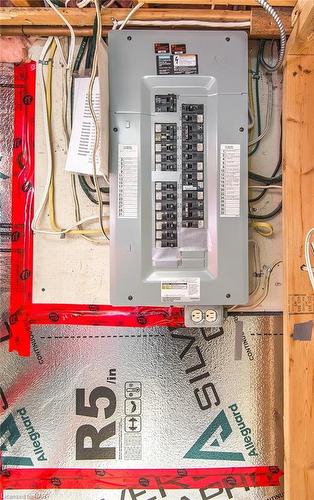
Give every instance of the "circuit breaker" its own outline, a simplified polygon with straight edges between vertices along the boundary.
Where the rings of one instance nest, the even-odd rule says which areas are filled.
[[[112,305],[193,305],[246,303],[248,298],[248,256],[247,171],[247,36],[245,32],[203,31],[134,31],[124,30],[109,32],[109,57],[111,136],[110,182],[111,226],[110,233],[111,301]]]

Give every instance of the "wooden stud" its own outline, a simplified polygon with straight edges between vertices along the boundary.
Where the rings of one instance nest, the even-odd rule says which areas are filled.
[[[216,10],[206,9],[147,9],[142,8],[134,14],[133,20],[196,20],[218,22],[251,22],[252,26],[250,32],[250,36],[254,38],[263,37],[267,38],[278,37],[279,33],[277,27],[271,21],[268,14],[261,9],[254,9],[251,11]],[[28,8],[0,8],[0,22],[2,27],[1,32],[4,34],[16,34],[19,28],[22,33],[22,26],[25,34],[27,26],[27,34],[40,34],[39,27],[44,27],[46,35],[48,26],[53,30],[56,26],[60,27],[63,23],[58,16],[52,9],[42,8],[26,9]],[[60,10],[73,26],[87,29],[93,26],[94,18],[94,9],[87,9],[69,8]],[[102,9],[102,22],[104,30],[112,28],[112,19],[123,20],[129,12],[129,9]],[[287,34],[291,32],[290,19],[291,9],[283,9],[280,13],[285,23]],[[64,28],[64,35],[68,34],[67,28]],[[37,28],[32,31],[33,26]]]
[[[299,0],[292,14],[292,20],[293,32],[287,46],[287,54],[304,54],[310,54],[314,55],[313,49],[314,45],[313,43],[314,39],[314,0]]]
[[[250,33],[252,37],[259,38],[270,38],[272,37],[271,33],[275,33],[279,38],[279,31],[277,26],[273,19],[267,12],[263,11],[259,8],[251,8],[251,24]],[[275,9],[279,12],[281,20],[283,21],[287,35],[291,32],[291,9]]]
[[[16,7],[38,7],[43,6],[44,3],[43,0],[11,0],[12,5]]]
[[[174,20],[195,19],[221,22],[225,20],[231,22],[246,21],[250,20],[250,11],[233,11],[223,10],[217,11],[197,9],[147,9],[141,8],[133,15],[132,20]],[[58,15],[51,8],[36,8],[32,9],[24,8],[0,8],[0,21],[3,26],[22,26],[40,25],[45,26],[62,24]],[[73,26],[92,26],[94,21],[95,14],[94,9],[63,8],[59,10]],[[117,8],[102,9],[102,22],[103,26],[112,26],[112,19],[124,20],[131,9]]]
[[[285,441],[285,500],[313,500],[314,496],[314,329],[312,329],[312,340],[295,340],[292,336],[295,324],[314,320],[314,294],[306,271],[302,270],[304,263],[304,242],[307,231],[314,225],[314,55],[288,55],[284,73],[284,97],[283,106],[284,144],[283,222],[284,264],[285,279],[284,290],[284,417]]]
[[[236,6],[256,6],[257,4],[256,0],[145,0],[145,4],[172,5],[213,5]],[[298,0],[267,0],[271,5],[277,7],[294,7]],[[136,0],[136,3],[138,3],[142,0]]]

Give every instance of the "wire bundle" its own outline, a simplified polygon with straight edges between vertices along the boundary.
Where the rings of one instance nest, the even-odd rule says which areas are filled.
[[[250,106],[252,110],[256,106],[256,119],[252,120],[256,123],[258,136],[249,142],[249,147],[253,146],[248,155],[252,156],[258,149],[262,140],[266,137],[270,129],[271,124],[273,103],[272,86],[272,82],[271,75],[267,75],[267,84],[268,90],[267,107],[265,121],[266,123],[263,132],[261,129],[260,90],[259,85],[261,77],[261,71],[262,61],[265,59],[264,54],[266,46],[266,41],[262,40],[259,44],[256,60],[256,65],[255,72],[250,73],[252,78],[255,82],[255,104],[252,92],[250,94]],[[278,160],[273,172],[270,177],[251,171],[248,172],[249,179],[261,184],[261,186],[255,186],[255,189],[261,188],[261,192],[254,197],[249,197],[249,204],[258,202],[264,197],[270,187],[278,184],[277,188],[281,188],[282,174],[278,173],[282,164],[282,124],[280,119],[281,128]],[[264,214],[257,214],[253,213],[250,205],[249,218],[251,221],[251,225],[257,232],[263,236],[271,236],[274,232],[271,224],[264,222],[258,222],[269,220],[276,216],[282,209],[282,201],[271,212]],[[271,48],[275,45],[272,43]],[[248,187],[253,189],[253,186]]]

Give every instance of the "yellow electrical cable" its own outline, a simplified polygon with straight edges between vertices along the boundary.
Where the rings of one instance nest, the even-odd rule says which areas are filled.
[[[56,50],[57,46],[55,40],[53,39],[52,43],[47,53],[47,69],[46,92],[47,111],[48,123],[50,140],[51,142],[51,126],[52,104],[52,74],[53,60]],[[55,231],[58,232],[62,229],[57,225],[56,221],[54,205],[54,169],[52,168],[51,180],[50,181],[48,196],[49,218],[51,228]]]
[[[54,39],[47,53],[47,59],[44,60],[47,62],[47,76],[45,88],[47,108],[47,113],[49,130],[50,140],[51,138],[51,129],[52,107],[52,79],[53,61],[55,54],[57,46]],[[55,210],[54,197],[54,173],[52,168],[52,172],[51,179],[49,189],[48,198],[49,218],[51,227],[54,232],[60,232],[61,229],[56,222]],[[84,235],[98,235],[102,234],[102,230],[92,229],[73,229],[65,234]],[[98,243],[98,239],[96,242]]]

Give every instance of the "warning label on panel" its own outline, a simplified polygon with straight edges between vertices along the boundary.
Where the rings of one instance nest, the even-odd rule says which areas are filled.
[[[173,74],[173,56],[170,54],[161,54],[156,56],[157,74],[160,75],[169,75]]]
[[[137,145],[127,145],[119,144],[118,155],[118,217],[123,218],[137,218],[138,214],[137,205],[138,177],[138,149]]]
[[[160,54],[156,56],[157,75],[178,75],[182,74],[186,75],[191,74],[198,74],[198,59],[196,54]]]
[[[195,54],[183,54],[179,55],[174,55],[173,63],[174,65],[174,74],[197,74],[198,72],[198,62],[197,55]]]
[[[166,303],[174,303],[189,302],[194,301],[196,302],[200,300],[200,278],[185,278],[181,279],[178,279],[166,281],[161,282],[161,302]]]
[[[240,144],[221,144],[220,153],[220,217],[240,217]]]

